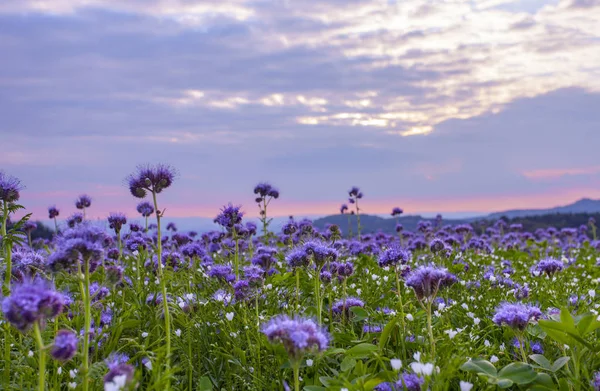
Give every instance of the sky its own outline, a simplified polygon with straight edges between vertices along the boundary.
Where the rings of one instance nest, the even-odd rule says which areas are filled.
[[[279,216],[336,213],[351,186],[359,186],[364,194],[363,213],[386,213],[397,205],[409,213],[489,212],[514,208],[547,207],[569,203],[583,197],[600,198],[600,0],[477,0],[317,0],[2,0],[0,8],[0,168],[24,182],[21,203],[38,218],[45,218],[48,205],[57,205],[65,217],[74,212],[74,199],[83,192],[94,198],[88,214],[99,219],[116,210],[134,216],[137,202],[128,192],[123,179],[141,163],[167,163],[178,169],[177,181],[159,199],[169,217],[214,217],[224,203],[242,204],[249,215],[257,215],[251,190],[258,181],[268,181],[280,189],[281,198],[273,203],[269,213]]]

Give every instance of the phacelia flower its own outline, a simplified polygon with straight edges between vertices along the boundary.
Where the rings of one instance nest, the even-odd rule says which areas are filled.
[[[37,322],[43,322],[58,315],[63,310],[64,304],[64,295],[54,290],[50,283],[41,279],[37,279],[32,281],[25,281],[12,287],[11,295],[5,298],[2,303],[2,310],[6,319],[21,332],[25,332],[29,330],[32,325]]]
[[[13,203],[19,200],[20,196],[20,192],[23,188],[23,187],[19,179],[15,177],[9,175],[0,170],[0,201],[8,203]]]
[[[398,207],[395,207],[392,209],[391,216],[397,216],[402,214],[403,212],[403,210],[402,209]]]
[[[152,204],[146,201],[141,201],[137,206],[137,210],[143,217],[147,217],[151,216],[154,212],[154,208]]]
[[[279,197],[279,191],[271,185],[267,183],[260,183],[254,187],[254,194],[255,194],[259,196],[256,200],[256,202],[262,202],[265,198],[270,197],[276,199]]]
[[[136,172],[130,175],[127,179],[128,186],[132,195],[138,198],[144,198],[148,192],[152,192],[156,194],[160,193],[165,189],[171,186],[176,176],[176,171],[170,166],[162,164],[152,165],[147,164],[145,165],[138,166]]]
[[[361,307],[361,309],[365,305],[363,301],[355,297],[348,297],[337,300],[332,306],[332,310],[334,314],[340,314],[345,313],[346,316],[349,316],[350,312],[350,308],[355,307]]]
[[[313,350],[322,351],[327,349],[329,342],[329,336],[327,332],[320,328],[314,320],[299,317],[291,318],[285,315],[281,315],[272,319],[267,323],[262,326],[262,331],[272,344],[275,342],[282,343],[291,359],[298,359],[306,353]]]
[[[237,224],[241,224],[244,213],[240,210],[242,206],[233,206],[231,203],[221,209],[221,213],[214,219],[214,222],[229,230],[233,229]]]
[[[436,295],[440,289],[450,286],[457,282],[457,278],[445,268],[432,265],[420,266],[408,275],[405,281],[406,285],[412,287],[416,294],[419,300],[425,299],[431,299],[436,296]]]
[[[48,209],[48,214],[50,219],[53,219],[59,216],[59,211],[56,206],[50,206]]]
[[[77,200],[75,201],[75,205],[77,209],[83,209],[88,208],[91,206],[91,202],[92,200],[90,196],[84,194],[79,196]]]
[[[110,369],[108,373],[104,377],[104,391],[118,391],[131,389],[134,381],[134,375],[135,369],[129,364],[120,364]]]
[[[556,272],[563,270],[564,266],[563,262],[559,260],[551,258],[540,260],[535,267],[540,272],[546,273],[548,276],[552,276]]]
[[[392,266],[400,264],[406,264],[410,258],[410,253],[403,249],[398,246],[391,246],[381,253],[379,255],[378,259],[378,263],[380,267]]]
[[[114,230],[117,235],[121,230],[122,226],[126,224],[127,222],[126,216],[122,213],[111,213],[108,218],[109,228]]]
[[[494,323],[501,325],[505,324],[514,329],[520,330],[524,330],[529,322],[537,319],[542,316],[541,310],[537,307],[528,304],[503,302],[499,305],[493,318]]]
[[[50,353],[53,358],[58,361],[64,362],[68,361],[73,358],[77,351],[78,340],[77,336],[74,332],[67,330],[59,330],[56,335]]]
[[[67,224],[69,228],[73,228],[78,224],[79,224],[83,222],[83,215],[80,213],[74,213],[74,214],[70,216],[67,220]]]

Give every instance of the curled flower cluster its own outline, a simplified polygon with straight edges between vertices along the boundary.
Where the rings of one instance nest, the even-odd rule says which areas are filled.
[[[412,287],[416,294],[419,300],[426,299],[431,299],[436,296],[437,292],[441,289],[452,285],[457,282],[457,278],[445,268],[432,265],[420,266],[408,275],[405,282],[407,286]]]
[[[27,281],[13,286],[11,295],[5,298],[2,303],[2,310],[6,319],[21,332],[26,332],[37,322],[43,325],[44,321],[54,317],[63,311],[64,303],[64,296],[53,289],[49,282],[39,279],[31,281]]]
[[[126,224],[127,222],[126,216],[122,213],[111,213],[108,218],[109,228],[114,230],[117,234],[121,231],[122,226]]]
[[[537,319],[542,316],[541,310],[537,307],[531,305],[520,303],[514,303],[504,302],[497,308],[493,318],[493,322],[499,325],[505,324],[514,329],[520,330],[524,330],[529,322]]]
[[[154,212],[154,208],[153,205],[146,201],[142,201],[142,202],[138,204],[136,209],[143,217],[147,217],[151,216]]]
[[[272,319],[267,323],[263,325],[262,331],[271,343],[275,342],[282,343],[290,358],[297,359],[306,353],[312,350],[322,351],[327,349],[329,342],[329,336],[327,332],[319,327],[314,320],[299,317],[291,318],[285,315],[281,315]]]
[[[378,259],[378,263],[380,267],[392,266],[400,264],[406,264],[410,258],[410,253],[398,246],[391,246],[381,253],[379,255]]]
[[[534,266],[535,270],[539,271],[541,273],[545,273],[549,276],[551,276],[557,272],[563,270],[564,266],[563,262],[559,260],[551,258],[547,258],[540,261]]]
[[[350,316],[350,308],[355,307],[364,307],[365,303],[361,299],[354,297],[347,297],[338,300],[332,304],[332,312],[335,314],[345,314],[345,316]]]
[[[82,209],[89,208],[91,205],[91,201],[92,201],[90,196],[84,194],[79,196],[75,203],[77,209]]]
[[[165,189],[171,186],[176,176],[176,171],[168,165],[160,164],[153,166],[148,164],[146,165],[137,166],[137,172],[130,175],[127,179],[128,186],[132,195],[138,198],[144,198],[148,192],[157,194],[162,192]]]
[[[56,335],[50,353],[53,358],[58,361],[65,362],[73,358],[77,351],[78,340],[77,336],[74,332],[67,330],[59,330]]]
[[[23,187],[19,179],[4,173],[3,171],[0,171],[0,201],[8,203],[12,203],[18,201],[20,197],[20,192]]]
[[[262,202],[269,197],[276,199],[278,198],[280,194],[278,190],[269,183],[260,183],[254,187],[254,194],[259,196],[254,200],[258,203]]]

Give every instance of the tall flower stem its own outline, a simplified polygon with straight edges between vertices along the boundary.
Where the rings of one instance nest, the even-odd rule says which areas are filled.
[[[6,298],[10,294],[10,281],[12,273],[11,270],[12,266],[11,262],[12,252],[12,246],[6,238],[7,234],[8,208],[8,202],[2,202],[3,207],[1,231],[0,232],[4,249],[4,253],[6,262],[5,280],[2,291]],[[12,336],[10,326],[8,322],[5,323],[4,348],[4,388],[7,389],[10,387],[11,359],[10,355],[11,351]]]
[[[162,261],[162,246],[161,223],[162,214],[158,208],[156,192],[152,191],[153,200],[157,221],[157,247],[158,269],[159,279],[161,287],[164,316],[165,321],[166,347],[165,368],[168,373],[170,370],[171,342],[171,331],[170,316],[168,304],[166,282],[163,274]],[[166,386],[166,390],[170,390],[170,374],[168,374]]]
[[[89,268],[89,260],[84,260],[84,270],[82,274],[81,263],[78,264],[79,272],[79,282],[84,308],[84,328],[83,345],[82,382],[83,390],[86,391],[89,389],[89,349],[91,321],[91,306]]]
[[[432,320],[432,307],[433,297],[427,299],[427,305],[426,309],[427,317],[427,321],[428,331],[431,348],[431,354],[432,360],[435,360],[435,340],[433,335]]]
[[[263,239],[266,246],[268,243],[268,234],[267,227],[268,229],[267,210],[267,205],[266,197],[264,197],[263,200],[263,213],[264,213],[262,217],[263,229]]]
[[[358,239],[360,240],[361,238],[361,232],[360,215],[360,211],[358,203],[358,198],[356,198],[355,201],[356,208],[357,224]]]
[[[39,357],[38,368],[39,373],[38,376],[38,391],[45,391],[46,358],[44,346],[39,324],[39,322],[34,322],[34,331],[38,352]]]
[[[295,358],[292,362],[294,377],[294,390],[296,391],[300,391],[299,369],[300,365],[300,360]]]
[[[398,299],[401,319],[402,335],[400,340],[402,348],[402,353],[405,354],[405,340],[404,342],[406,330],[405,325],[405,315],[403,305],[402,290],[401,292],[400,280],[399,276],[398,265],[396,265],[395,270],[396,283],[396,287],[398,295]]]
[[[299,298],[300,280],[300,272],[299,268],[296,268],[296,312],[298,312],[299,308]]]
[[[239,239],[234,227],[233,232],[235,244],[234,265],[235,269],[236,280],[240,279],[239,278]]]
[[[59,231],[58,226],[58,225],[56,217],[53,218],[55,226],[55,231],[57,235]]]
[[[524,363],[527,363],[527,356],[524,349],[524,341],[523,334],[521,333],[517,333],[517,339],[519,343],[519,347],[522,358]]]
[[[315,272],[315,284],[314,282],[315,298],[317,311],[317,315],[318,323],[320,326],[322,322],[322,305],[321,298],[319,273],[318,271],[319,269],[318,266]]]

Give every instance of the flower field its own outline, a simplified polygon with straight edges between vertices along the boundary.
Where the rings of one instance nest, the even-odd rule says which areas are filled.
[[[28,218],[9,219],[20,210],[19,199],[23,188],[18,180],[0,171],[2,296],[0,389],[7,390],[305,390],[541,390],[600,390],[600,249],[594,220],[581,227],[526,232],[501,220],[481,233],[468,225],[450,226],[422,221],[415,233],[397,226],[397,234],[363,233],[360,228],[362,191],[353,187],[340,211],[358,222],[358,232],[334,225],[319,231],[307,220],[289,220],[278,233],[270,230],[269,205],[280,197],[279,191],[268,184],[258,184],[253,192],[260,211],[260,224],[245,221],[241,207],[229,204],[214,213],[220,230],[205,233],[179,232],[174,224],[165,225],[161,196],[177,178],[170,166],[142,166],[126,179],[129,192],[140,201],[137,211],[111,214],[103,225],[86,217],[94,199],[81,195],[74,206],[79,211],[64,220],[59,207],[49,207],[49,218],[55,221],[56,234],[51,241],[32,240],[28,234],[36,227]],[[404,213],[400,208],[393,208],[392,217]]]

